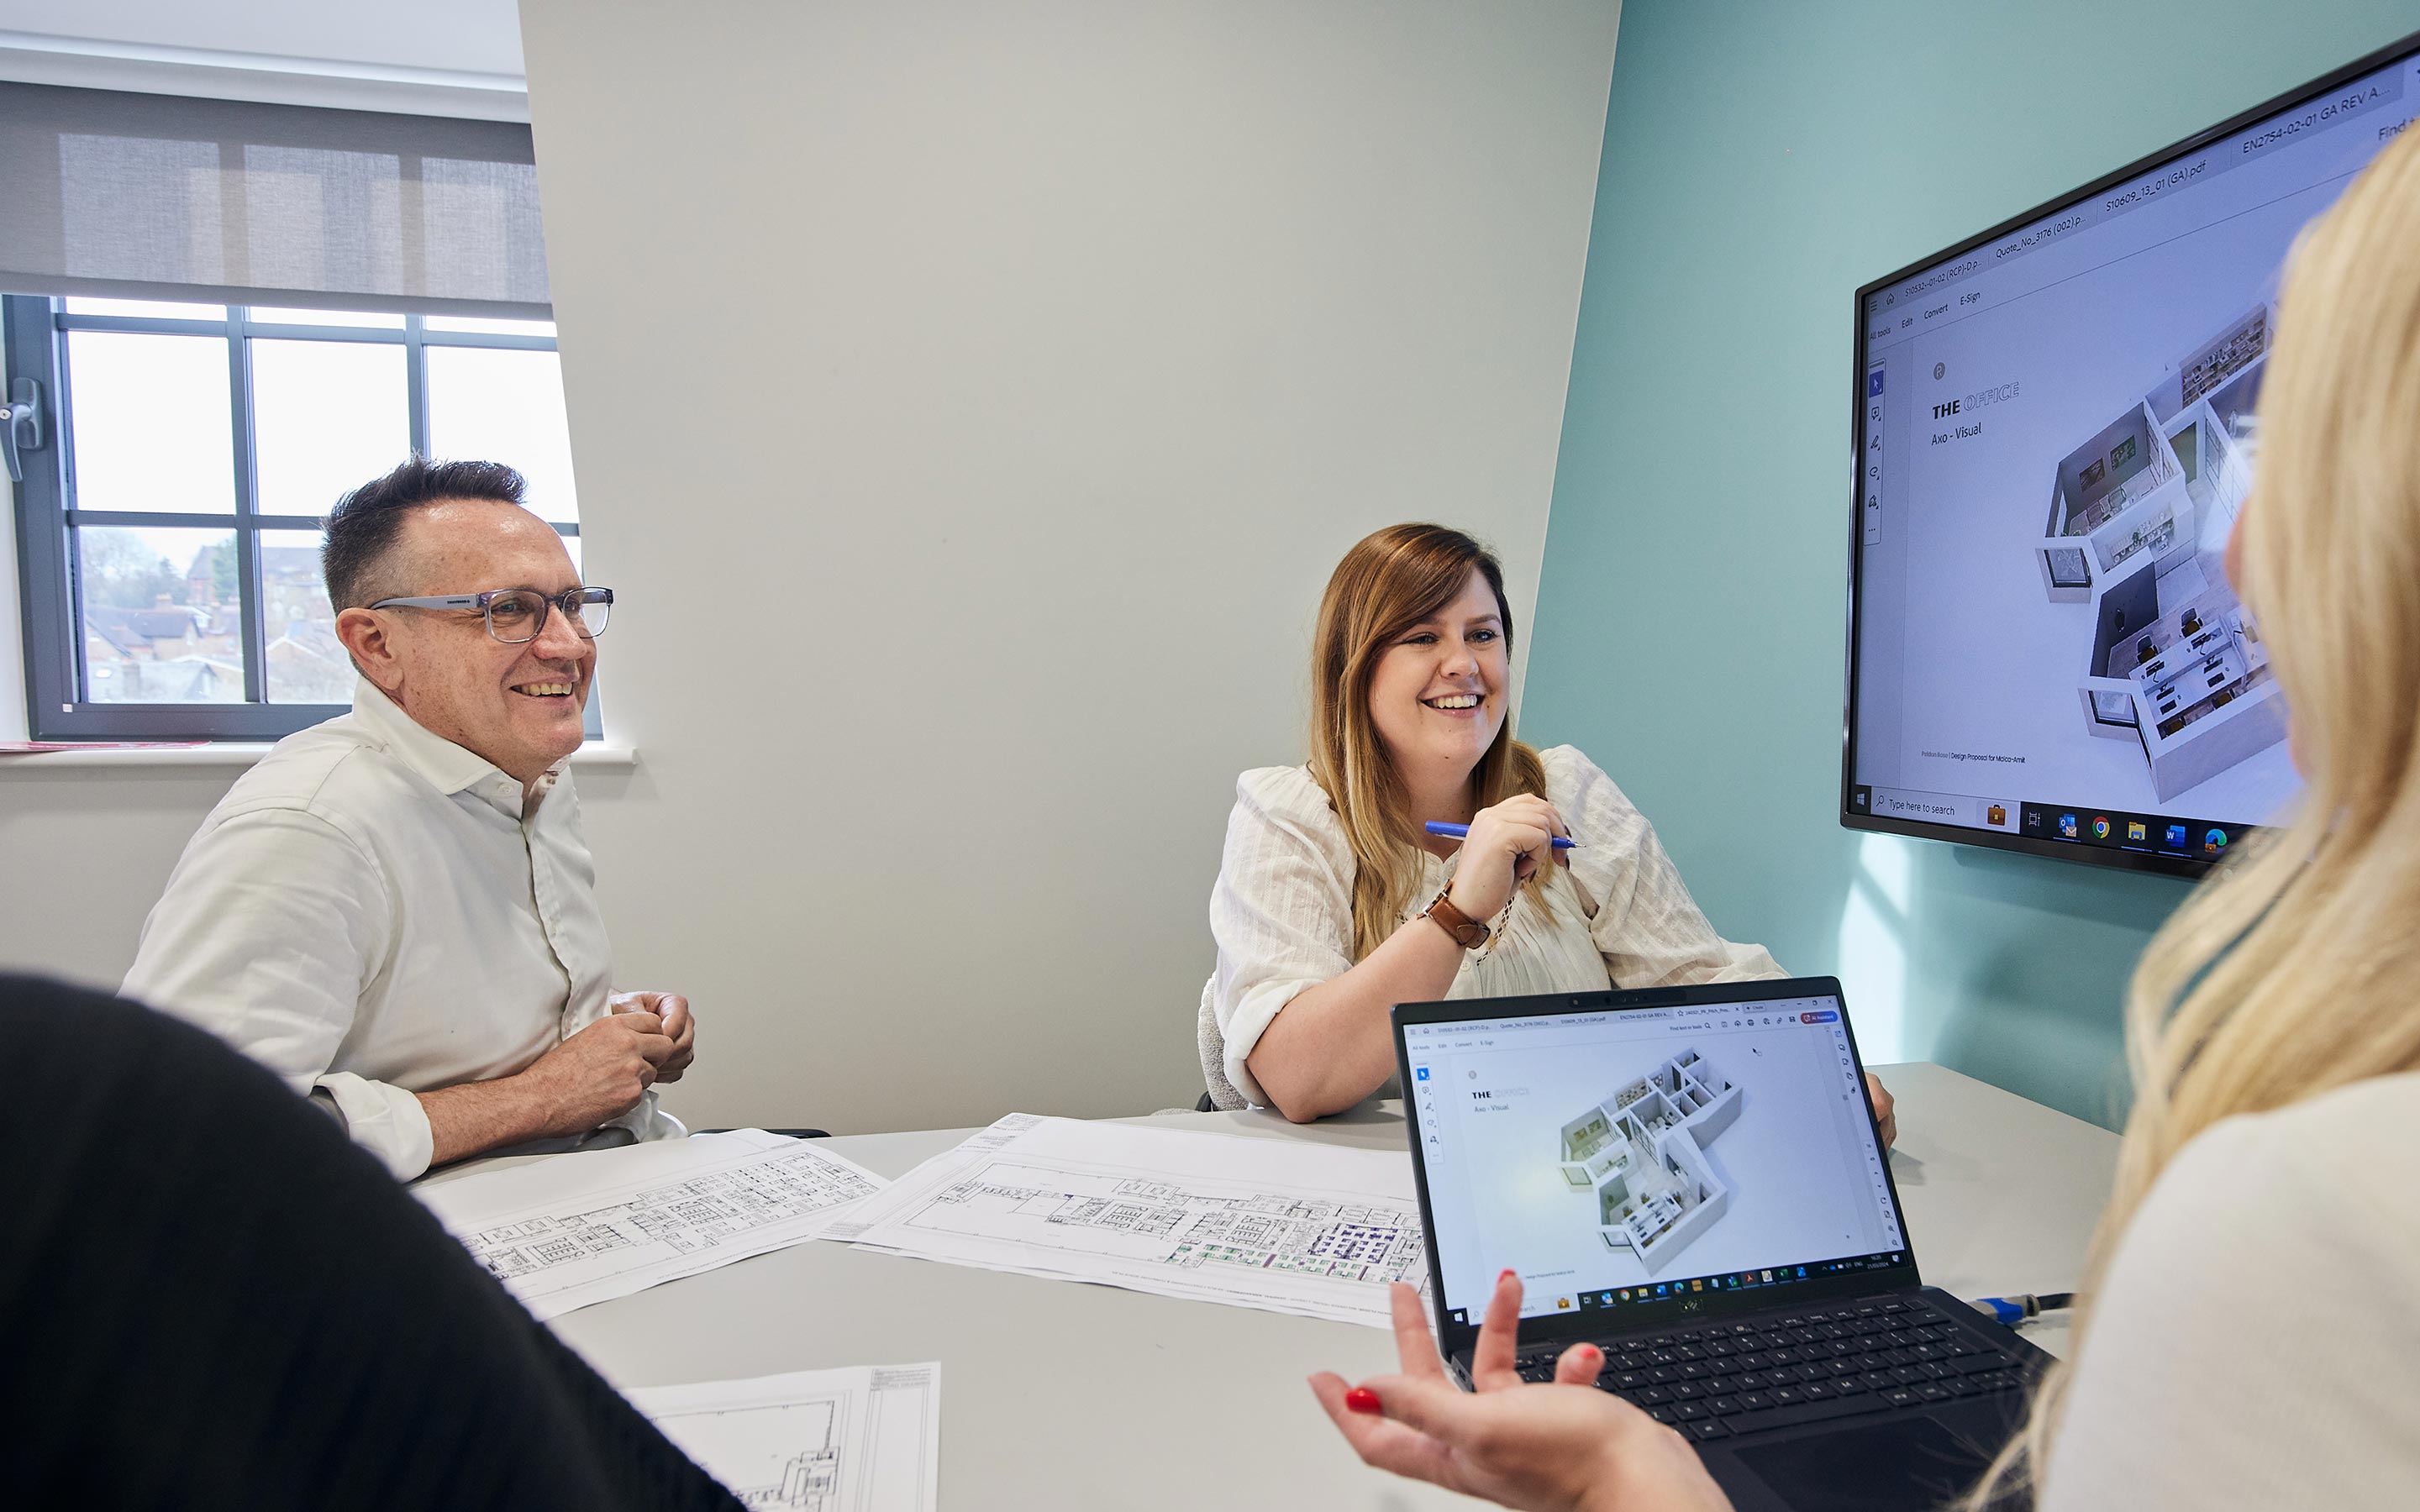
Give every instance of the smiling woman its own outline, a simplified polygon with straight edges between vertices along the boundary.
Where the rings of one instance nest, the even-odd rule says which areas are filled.
[[[1510,721],[1512,615],[1497,559],[1470,536],[1440,526],[1406,523],[1361,540],[1336,568],[1323,600],[1314,639],[1311,755],[1308,764],[1243,773],[1210,909],[1218,964],[1203,993],[1200,1020],[1204,1075],[1215,1103],[1271,1105],[1297,1122],[1341,1111],[1385,1088],[1394,1067],[1389,1010],[1396,1003],[1783,976],[1761,947],[1728,943],[1706,922],[1645,820],[1602,771],[1573,747],[1536,750],[1513,738]],[[1423,834],[1431,820],[1468,825],[1461,841]]]

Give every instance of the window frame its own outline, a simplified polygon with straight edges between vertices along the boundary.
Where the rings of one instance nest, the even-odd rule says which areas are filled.
[[[267,702],[267,652],[259,550],[261,531],[319,531],[319,517],[262,514],[258,509],[250,339],[331,341],[402,347],[405,353],[410,449],[427,454],[429,423],[427,350],[445,347],[556,351],[554,336],[430,330],[419,313],[355,306],[349,313],[402,316],[402,329],[284,323],[254,319],[249,306],[229,304],[224,320],[68,313],[64,298],[0,295],[8,378],[32,378],[41,384],[47,445],[23,454],[24,478],[14,486],[29,736],[36,741],[273,741],[348,711],[349,704]],[[73,391],[65,338],[72,331],[218,336],[226,341],[236,505],[234,514],[83,510],[77,507],[72,454]],[[197,528],[232,533],[236,554],[245,697],[241,702],[147,703],[84,700],[84,619],[75,560],[77,527]],[[584,717],[588,739],[601,736],[600,708],[593,685]],[[579,523],[550,522],[559,535],[577,539]]]

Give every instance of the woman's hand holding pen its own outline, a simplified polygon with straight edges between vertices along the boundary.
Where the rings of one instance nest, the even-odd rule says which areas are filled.
[[[1517,795],[1475,814],[1462,847],[1450,896],[1455,907],[1473,919],[1485,919],[1503,909],[1521,882],[1532,874],[1544,856],[1568,864],[1565,855],[1551,848],[1555,837],[1569,837],[1569,831],[1556,810],[1541,796]]]

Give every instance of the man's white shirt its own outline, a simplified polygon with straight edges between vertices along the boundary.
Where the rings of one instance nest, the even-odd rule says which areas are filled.
[[[356,680],[353,711],[282,740],[231,789],[186,847],[146,926],[122,994],[209,1028],[306,1093],[320,1089],[342,1110],[351,1136],[403,1180],[421,1175],[431,1159],[431,1129],[414,1093],[511,1075],[609,1011],[610,952],[570,776],[559,766],[526,801],[522,784],[478,756],[423,729],[367,680]],[[683,1133],[649,1092],[639,1107],[613,1122],[645,1139]]]

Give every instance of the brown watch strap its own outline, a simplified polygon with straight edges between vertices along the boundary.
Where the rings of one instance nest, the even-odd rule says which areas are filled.
[[[1478,949],[1489,943],[1490,932],[1486,924],[1470,918],[1450,901],[1450,888],[1441,891],[1423,913],[1423,917],[1433,919],[1465,950]]]

